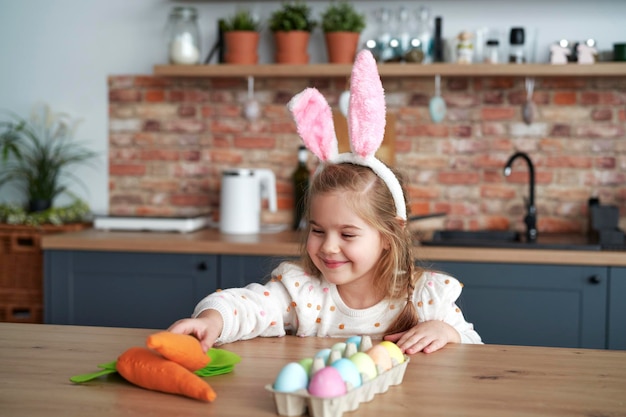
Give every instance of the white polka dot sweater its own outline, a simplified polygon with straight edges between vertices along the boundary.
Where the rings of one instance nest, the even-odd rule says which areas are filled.
[[[384,300],[373,306],[365,309],[352,309],[342,301],[336,286],[319,277],[309,276],[298,266],[285,261],[273,271],[271,280],[264,285],[254,283],[242,288],[232,288],[218,291],[202,299],[195,308],[194,317],[208,308],[219,311],[224,321],[222,333],[216,343],[220,344],[262,336],[283,336],[288,333],[300,336],[347,337],[354,335],[369,335],[374,338],[381,338],[386,330],[402,309],[406,300]],[[420,321],[440,320],[449,324],[459,332],[462,343],[482,343],[480,337],[471,324],[466,321],[456,302],[461,293],[462,285],[454,278],[441,273],[426,271],[416,284],[413,298]]]

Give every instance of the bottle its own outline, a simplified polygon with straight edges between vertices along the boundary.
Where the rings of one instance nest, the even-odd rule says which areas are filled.
[[[301,145],[298,150],[298,165],[292,175],[292,179],[294,190],[294,211],[293,230],[301,230],[305,228],[304,210],[305,208],[305,195],[309,184],[310,174],[309,170],[307,166],[308,152],[305,146]]]
[[[510,41],[509,62],[519,64],[526,62],[524,47],[525,37],[524,28],[518,27],[513,27],[510,32]]]
[[[433,44],[433,62],[439,63],[444,62],[444,51],[443,28],[443,24],[442,17],[438,16],[435,19],[434,33]]]
[[[171,64],[184,65],[191,65],[198,64],[200,60],[200,36],[197,21],[197,12],[195,8],[179,6],[173,8],[169,16],[169,61]]]

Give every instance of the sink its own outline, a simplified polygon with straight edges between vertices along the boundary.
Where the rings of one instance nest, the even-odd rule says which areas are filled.
[[[432,239],[426,240],[421,240],[421,244],[427,246],[479,247],[504,248],[529,249],[548,249],[571,250],[602,250],[601,245],[597,243],[590,243],[586,236],[571,234],[540,234],[536,242],[526,242],[521,233],[514,231],[490,230],[473,231],[463,230],[438,230],[433,233]]]

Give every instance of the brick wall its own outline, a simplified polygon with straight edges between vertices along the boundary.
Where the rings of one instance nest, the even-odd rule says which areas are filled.
[[[602,203],[619,205],[621,214],[620,227],[626,228],[626,78],[540,78],[536,80],[534,100],[539,111],[532,126],[521,121],[521,106],[525,98],[523,78],[448,78],[442,80],[442,92],[448,107],[446,120],[436,125],[429,118],[428,102],[434,91],[434,79],[416,78],[383,78],[389,111],[396,114],[396,165],[410,180],[410,202],[413,214],[447,211],[447,227],[469,229],[523,229],[524,198],[528,196],[528,175],[524,162],[515,163],[511,177],[503,177],[502,169],[509,156],[517,150],[526,151],[531,157],[536,167],[536,198],[539,232],[584,232],[587,227],[587,198],[597,196]],[[278,213],[263,212],[263,221],[270,223],[290,223],[293,202],[289,177],[296,164],[297,148],[300,142],[285,104],[296,93],[309,86],[318,87],[334,107],[345,85],[346,79],[304,79],[260,78],[255,80],[256,99],[262,103],[262,118],[251,122],[242,117],[242,104],[247,96],[245,79],[225,78],[204,79],[164,78],[149,76],[110,76],[109,81],[109,208],[111,214],[156,215],[191,215],[211,211],[216,217],[219,210],[220,171],[229,167],[271,168],[277,176]]]

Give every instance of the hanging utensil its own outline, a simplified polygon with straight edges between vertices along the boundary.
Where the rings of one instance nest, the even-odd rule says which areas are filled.
[[[254,94],[254,77],[249,75],[247,79],[248,83],[248,94],[247,99],[244,105],[244,115],[248,120],[252,121],[257,119],[260,115],[260,107],[259,102],[255,99]]]
[[[350,79],[348,78],[346,82],[345,90],[340,94],[338,102],[339,109],[345,118],[348,114],[349,103],[350,97],[350,93],[349,89],[350,85]]]
[[[533,101],[533,97],[534,87],[535,81],[533,77],[525,77],[525,85],[526,97],[525,101],[522,106],[522,117],[525,123],[529,125],[532,124],[534,118],[536,113],[536,107]]]
[[[441,96],[440,87],[441,79],[438,73],[435,78],[435,95],[431,99],[429,103],[429,110],[431,118],[435,123],[440,123],[445,118],[446,110],[446,105],[445,101]]]

